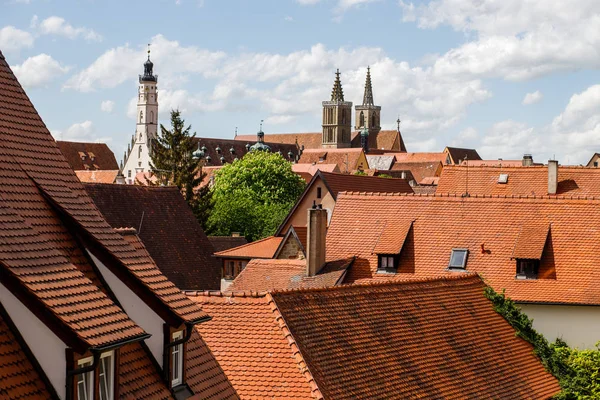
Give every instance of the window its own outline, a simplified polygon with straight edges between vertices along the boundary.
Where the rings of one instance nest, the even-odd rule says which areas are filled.
[[[154,123],[154,114],[152,110],[150,113],[150,123]]]
[[[131,178],[131,170],[128,170],[128,178]]]
[[[517,259],[517,264],[516,279],[537,279],[537,276],[539,268],[539,260],[527,259]]]
[[[364,127],[365,124],[364,119],[364,114],[362,110],[360,113],[359,122],[360,120],[359,124],[359,128]]]
[[[321,199],[322,195],[322,191],[321,187],[317,187],[317,198],[320,199]]]
[[[452,249],[450,261],[448,268],[465,269],[467,259],[468,251],[467,249]]]
[[[508,180],[508,174],[500,174],[498,179],[498,183],[502,184],[506,184]]]
[[[598,161],[594,161],[593,164],[594,167],[598,167]]]
[[[379,258],[378,271],[376,272],[383,273],[395,273],[397,268],[396,257],[392,255],[380,255]]]
[[[89,371],[89,372],[77,375],[77,400],[92,400],[94,392],[93,381],[94,371]],[[89,357],[81,360],[78,363],[78,368],[81,368],[91,366],[93,362],[93,358]]]
[[[224,262],[223,271],[223,278],[227,280],[232,280],[236,278],[245,267],[248,261],[236,260],[228,260]]]
[[[102,353],[100,361],[98,378],[99,382],[99,392],[100,400],[113,400],[114,390],[114,363],[113,352]]]
[[[183,383],[183,343],[178,345],[177,345],[172,348],[172,387],[179,385]],[[172,336],[173,341],[175,341],[183,338],[183,331],[178,331],[180,332],[173,333]]]
[[[140,111],[140,118],[139,116],[140,121],[138,122],[142,123],[143,121],[143,111]]]

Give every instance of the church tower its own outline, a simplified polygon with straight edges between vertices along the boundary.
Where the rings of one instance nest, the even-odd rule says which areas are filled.
[[[136,117],[136,131],[125,155],[125,160],[122,172],[127,183],[131,184],[135,182],[135,175],[139,172],[145,172],[150,170],[151,153],[153,140],[157,137],[158,116],[157,85],[157,76],[153,74],[153,64],[150,58],[150,50],[148,50],[148,58],[144,65],[144,74],[139,76]]]
[[[360,130],[364,128],[368,129],[370,135],[378,133],[381,129],[380,124],[381,106],[374,106],[373,93],[370,72],[370,66],[367,69],[365,88],[362,105],[355,106],[355,129]]]
[[[345,102],[338,68],[336,75],[330,101],[323,101],[322,147],[325,148],[349,148],[351,145],[351,120],[352,102]]]

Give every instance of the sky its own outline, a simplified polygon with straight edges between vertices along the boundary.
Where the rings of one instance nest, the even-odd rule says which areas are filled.
[[[0,48],[56,140],[99,141],[108,143],[119,161],[135,129],[135,104],[138,74],[142,73],[148,44],[158,81],[160,122],[168,126],[170,109],[178,109],[197,136],[233,138],[236,128],[240,134],[255,134],[262,119],[265,133],[312,132],[321,131],[321,102],[329,99],[336,71],[339,67],[346,101],[361,104],[367,65],[371,70],[375,103],[382,107],[381,124],[384,129],[395,129],[398,117],[408,151],[442,151],[446,145],[476,148],[484,159],[520,159],[524,153],[532,154],[537,163],[553,158],[564,164],[585,164],[600,147],[600,2],[596,0],[421,0],[128,0],[0,0]]]

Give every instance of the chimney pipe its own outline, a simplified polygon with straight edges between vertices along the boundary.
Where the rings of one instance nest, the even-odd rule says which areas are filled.
[[[327,214],[327,210],[322,209],[321,205],[316,206],[314,203],[312,208],[308,210],[307,227],[307,276],[312,276],[316,275],[325,263],[326,255],[326,236]]]
[[[531,154],[524,154],[523,157],[522,162],[522,166],[532,166],[533,164],[533,159]]]
[[[548,194],[553,195],[557,194],[558,178],[558,161],[554,160],[548,160]]]

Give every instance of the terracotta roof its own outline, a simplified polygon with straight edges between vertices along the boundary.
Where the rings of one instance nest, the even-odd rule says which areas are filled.
[[[523,160],[505,160],[501,159],[491,160],[470,160],[465,161],[463,160],[459,165],[478,166],[484,166],[505,167],[519,167],[523,166]]]
[[[600,263],[600,255],[595,249],[600,237],[597,228],[600,224],[600,200],[589,199],[484,197],[392,195],[346,193],[339,195],[327,235],[327,259],[332,260],[355,255],[356,260],[346,279],[347,282],[377,279],[411,279],[460,273],[447,269],[452,248],[466,248],[469,252],[465,270],[479,272],[496,291],[506,290],[508,296],[518,302],[581,304],[600,304],[600,272],[597,267]],[[516,262],[512,257],[520,233],[525,229],[535,228],[542,225],[551,226],[547,242],[540,263],[538,279],[516,280]],[[377,273],[377,257],[373,250],[386,226],[414,221],[400,255],[398,271],[395,275]]]
[[[119,166],[113,153],[105,143],[69,142],[71,141],[56,141],[56,143],[72,169],[76,171],[81,170],[119,170]]]
[[[341,149],[312,149],[304,150],[298,161],[299,164],[336,164],[341,172],[349,172],[358,169],[361,156],[364,154],[361,148],[345,148]],[[368,165],[363,167],[368,167]]]
[[[75,171],[76,175],[81,182],[88,183],[105,183],[110,184],[115,183],[116,178],[118,174],[119,170],[99,170],[83,171]]]
[[[82,252],[76,235],[92,253],[133,287],[162,315],[174,324],[207,317],[160,273],[152,260],[142,256],[105,222],[67,162],[7,64],[4,57],[0,56],[0,199],[0,226],[0,265],[2,281],[25,304],[36,312],[41,320],[57,333],[62,340],[79,352],[93,346],[101,346],[143,337],[144,333],[121,309],[108,298],[90,278],[94,274]]]
[[[468,192],[472,195],[505,195],[509,196],[528,195],[546,195],[548,191],[548,166],[512,167],[499,167],[445,166],[439,181],[437,193],[464,193],[467,188],[467,172],[468,174]],[[563,166],[558,166],[558,181],[557,194],[572,196],[600,196],[600,169],[596,168]],[[508,174],[507,183],[503,184],[498,182],[500,174]]]
[[[217,290],[220,286],[220,269],[213,257],[213,247],[176,186],[158,187],[131,185],[85,184],[86,190],[108,223],[115,228],[124,227],[135,227],[138,231],[138,235],[150,255],[155,261],[161,272],[180,289]]]
[[[447,154],[442,152],[438,153],[432,152],[420,152],[416,153],[393,153],[396,159],[396,163],[411,162],[427,162],[432,163],[438,161],[445,165],[448,158]]]
[[[515,335],[514,329],[496,312],[483,294],[485,285],[479,277],[469,275],[459,277],[412,282],[359,286],[343,286],[334,288],[278,292],[272,292],[276,315],[281,314],[280,326],[285,333],[289,329],[291,345],[296,346],[322,398],[338,400],[388,398],[453,399],[477,398],[548,399],[560,391],[557,380],[544,370],[531,345]]]
[[[387,223],[384,227],[380,236],[377,241],[373,251],[376,254],[399,254],[403,247],[409,232],[412,227],[413,221],[407,221],[409,220],[398,223]]]
[[[517,237],[516,243],[513,252],[512,257],[516,259],[530,259],[541,260],[550,230],[549,224],[543,223],[527,225],[522,228]]]
[[[426,186],[420,185],[416,185],[418,186],[413,186],[412,188],[415,194],[426,195],[431,195],[436,193],[437,187],[438,186],[432,185],[424,185]]]
[[[308,248],[307,247],[307,227],[305,226],[294,226],[291,228],[293,228],[304,249]]]
[[[222,258],[246,258],[250,259],[255,258],[272,258],[274,255],[284,237],[278,237],[272,236],[224,251],[216,252],[215,256]]]
[[[437,186],[440,178],[437,176],[433,177],[426,177],[422,179],[419,183],[419,185],[432,186]]]
[[[149,355],[139,343],[134,343],[125,345],[120,349],[119,364],[119,392],[120,398],[139,399],[173,399],[170,391],[163,382],[156,368],[153,364]]]
[[[230,236],[208,236],[208,239],[211,243],[213,247],[215,252],[219,252],[227,250],[244,245],[248,243],[244,236],[236,236],[238,237]]]
[[[337,164],[303,164],[294,163],[292,166],[292,171],[296,173],[309,173],[312,177],[317,171],[330,172],[340,172]]]
[[[2,304],[0,304],[0,398],[14,400],[27,399],[33,400],[35,399],[44,400],[56,397],[56,394],[39,367],[34,367],[36,361],[28,358],[26,348],[24,342],[18,338],[19,333],[8,316],[3,308]]]
[[[424,179],[430,177],[435,177],[439,176],[442,171],[443,167],[442,162],[436,160],[432,161],[427,161],[423,162],[413,161],[402,161],[394,163],[391,169],[395,171],[401,171],[406,170],[411,172],[416,182],[420,182]]]
[[[237,139],[235,140],[229,139],[197,137],[194,139],[196,143],[199,143],[200,148],[206,146],[206,151],[204,156],[205,166],[221,166],[225,163],[232,163],[236,158],[241,159],[248,151],[246,147],[247,144],[251,146],[257,142],[256,134],[247,141]],[[265,134],[265,144],[269,145],[272,153],[280,151],[285,159],[289,159],[288,153],[291,151],[293,154],[291,161],[295,159],[299,151],[294,144],[284,144],[276,142],[271,142]],[[210,162],[205,158],[210,156]],[[222,156],[225,161],[220,161]],[[234,151],[230,152],[232,148]]]
[[[320,172],[319,175],[325,182],[334,199],[336,199],[339,193],[345,191],[368,192],[395,193],[412,193],[413,191],[411,187],[405,179],[385,178],[367,176]]]
[[[406,148],[400,134],[397,130],[382,130],[377,133],[369,134],[368,141],[369,149],[388,150],[394,150],[404,152],[406,152]],[[352,134],[351,146],[357,148],[361,147],[360,131],[354,131]]]
[[[338,260],[329,262],[314,276],[310,277],[306,276],[306,260],[264,259],[252,259],[235,279],[228,290],[233,292],[248,291],[261,292],[276,289],[290,289],[334,286],[342,281],[347,269],[352,265],[353,258]]]
[[[203,295],[189,296],[200,305],[203,310],[212,316],[212,320],[199,325],[196,328],[211,350],[235,389],[242,399],[265,399],[304,400],[313,399],[310,387],[294,358],[288,341],[281,331],[275,319],[269,299],[264,296],[232,296],[212,293],[212,295]]]
[[[466,158],[469,160],[481,160],[481,158],[475,149],[460,148],[450,147],[446,147],[445,152],[449,153],[454,164],[458,164]]]

